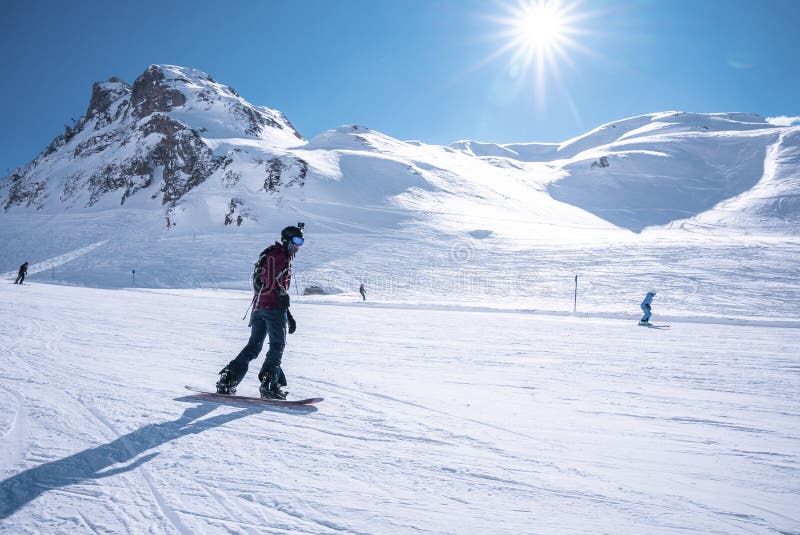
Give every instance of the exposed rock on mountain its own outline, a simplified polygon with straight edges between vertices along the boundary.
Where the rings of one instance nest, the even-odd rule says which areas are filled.
[[[152,64],[134,83],[131,93],[131,104],[134,110],[134,115],[137,119],[146,117],[155,112],[168,112],[175,108],[182,106],[186,103],[186,97],[180,90],[170,87],[161,68]],[[181,78],[176,80],[191,83],[190,80]]]
[[[84,123],[96,118],[98,126],[105,126],[120,118],[121,114],[126,112],[129,106],[129,102],[127,98],[131,93],[131,87],[124,81],[116,77],[113,77],[105,82],[97,82],[93,85],[93,89],[88,110],[84,118]]]
[[[264,190],[274,192],[278,190],[283,186],[290,186],[297,185],[302,187],[305,183],[305,179],[308,172],[308,163],[299,158],[293,157],[282,157],[270,159],[266,164],[267,172],[267,178],[264,183]]]

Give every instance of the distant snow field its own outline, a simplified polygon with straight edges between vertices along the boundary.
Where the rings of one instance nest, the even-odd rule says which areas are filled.
[[[796,329],[673,322],[664,330],[640,328],[631,320],[411,308],[380,308],[350,299],[331,307],[295,298],[298,332],[290,337],[284,361],[292,397],[324,396],[315,412],[216,404],[194,398],[182,385],[212,386],[217,372],[244,345],[249,331],[240,319],[249,294],[230,290],[109,290],[35,284],[0,287],[0,530],[9,533],[562,533],[567,532],[654,533],[791,533],[800,530],[798,467],[800,460],[800,376]],[[258,392],[253,369],[239,388],[244,395]]]

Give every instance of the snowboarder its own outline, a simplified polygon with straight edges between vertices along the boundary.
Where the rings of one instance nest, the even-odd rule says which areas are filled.
[[[360,285],[359,292],[361,295],[364,302],[366,299],[366,292],[364,284],[363,283]]]
[[[644,313],[644,315],[640,321],[638,325],[650,325],[649,320],[651,316],[651,305],[652,301],[656,294],[656,290],[652,290],[648,292],[640,306]]]
[[[23,284],[24,279],[27,274],[28,266],[28,262],[26,261],[20,266],[19,270],[18,275],[14,283],[15,284]]]
[[[259,391],[262,398],[269,399],[286,399],[286,393],[281,390],[280,386],[286,386],[285,376],[280,366],[286,341],[287,325],[289,335],[296,331],[296,323],[289,309],[290,301],[288,292],[291,282],[292,260],[304,242],[302,222],[297,225],[284,228],[281,233],[281,241],[266,249],[259,259],[261,264],[259,272],[255,274],[254,286],[257,290],[253,300],[250,321],[251,333],[248,343],[232,361],[219,372],[220,378],[216,384],[217,392],[221,394],[235,394],[236,387],[246,374],[251,360],[256,359],[263,346],[265,338],[269,336],[269,349],[258,376],[261,383]]]

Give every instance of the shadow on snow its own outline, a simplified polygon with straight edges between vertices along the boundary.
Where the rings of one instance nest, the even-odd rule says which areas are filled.
[[[306,414],[317,410],[312,407],[302,412],[269,406],[249,406],[241,410],[199,420],[221,405],[218,403],[202,402],[186,409],[178,419],[155,424],[149,424],[103,445],[88,449],[56,461],[45,463],[17,474],[0,482],[0,519],[6,518],[47,491],[81,483],[87,480],[103,478],[134,470],[159,454],[155,451],[141,457],[139,455],[170,441],[218,427],[250,415],[265,411]],[[176,400],[197,403],[198,399],[191,395]],[[121,463],[129,463],[123,466],[107,469]]]

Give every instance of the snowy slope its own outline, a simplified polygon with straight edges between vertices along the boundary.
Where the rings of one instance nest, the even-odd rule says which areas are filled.
[[[0,531],[6,533],[488,533],[793,533],[800,530],[797,478],[800,455],[800,380],[795,329],[679,323],[664,331],[638,328],[632,320],[580,319],[521,314],[373,308],[368,302],[326,306],[297,302],[294,306],[299,331],[290,337],[284,362],[293,396],[324,396],[315,412],[214,405],[188,394],[183,384],[211,385],[218,369],[244,345],[248,330],[238,319],[249,296],[243,292],[204,290],[104,290],[47,285],[15,286],[3,284],[0,291]],[[257,392],[253,370],[240,387],[245,394]]]
[[[665,112],[619,120],[560,144],[494,144],[465,141],[446,147],[399,140],[359,124],[336,127],[304,140],[279,111],[249,104],[231,88],[194,69],[155,64],[131,85],[115,78],[95,85],[88,111],[68,135],[60,136],[35,160],[0,182],[0,274],[12,279],[23,260],[31,263],[31,280],[100,287],[246,288],[250,267],[258,252],[288,224],[305,221],[309,240],[297,261],[299,288],[318,286],[335,295],[349,295],[364,281],[370,293],[384,302],[572,312],[575,277],[578,273],[578,312],[610,314],[628,313],[652,287],[662,290],[657,305],[675,317],[790,319],[800,316],[796,266],[800,260],[798,213],[800,127],[777,127],[751,114]]]
[[[553,198],[584,209],[618,226],[639,232],[647,228],[667,224],[711,228],[718,232],[774,232],[797,235],[798,216],[793,204],[784,197],[793,195],[797,184],[790,179],[778,187],[765,186],[773,174],[788,177],[798,177],[797,160],[791,157],[797,150],[797,128],[776,127],[757,115],[737,113],[702,114],[677,112],[666,112],[635,117],[603,125],[583,135],[558,145],[497,145],[460,142],[452,146],[489,161],[498,157],[526,162],[551,162],[555,170],[547,188]],[[728,207],[721,211],[716,209],[723,203]]]
[[[763,175],[755,186],[730,199],[723,201],[707,212],[699,215],[692,223],[709,226],[721,223],[728,227],[739,228],[745,231],[755,228],[765,228],[771,226],[778,229],[797,228],[800,200],[800,129],[794,128],[781,132],[776,142],[769,146],[765,160]]]

